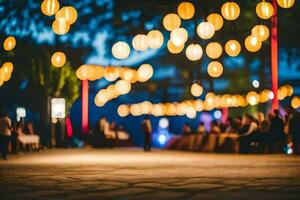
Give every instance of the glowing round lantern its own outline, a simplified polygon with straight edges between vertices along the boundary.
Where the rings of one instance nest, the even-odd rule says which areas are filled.
[[[44,0],[41,5],[41,10],[44,15],[51,16],[55,14],[59,9],[60,5],[58,0]]]
[[[141,115],[141,109],[139,105],[137,104],[132,104],[130,107],[130,112],[133,116],[137,116]]]
[[[128,57],[130,53],[130,49],[129,45],[125,42],[120,41],[116,43],[115,43],[112,48],[112,54],[115,58],[120,59],[124,59],[128,58]]]
[[[139,51],[143,51],[147,50],[149,46],[148,42],[148,38],[147,35],[143,34],[139,34],[135,36],[132,41],[132,45],[135,50]]]
[[[186,49],[186,55],[188,59],[192,61],[196,61],[200,59],[201,59],[202,55],[203,55],[203,51],[200,45],[198,44],[190,44]]]
[[[148,43],[149,47],[153,49],[157,49],[161,47],[163,45],[164,39],[163,34],[158,30],[151,30],[147,35],[148,39]]]
[[[10,36],[6,38],[3,44],[4,50],[8,51],[13,50],[16,45],[16,41],[15,37],[11,36]]]
[[[247,94],[246,98],[247,102],[251,105],[257,105],[259,102],[259,96],[255,91],[251,91]]]
[[[197,27],[197,34],[198,34],[200,38],[204,39],[208,39],[212,38],[215,32],[215,29],[213,24],[209,22],[201,22]]]
[[[207,18],[207,21],[213,24],[216,31],[221,29],[223,25],[223,19],[221,15],[216,13],[214,13],[210,14]]]
[[[178,14],[182,19],[186,20],[190,19],[194,16],[195,12],[195,9],[192,3],[188,2],[184,2],[180,3],[177,10]]]
[[[172,41],[170,39],[167,44],[167,47],[170,53],[174,54],[178,54],[181,53],[184,48],[184,43],[180,46],[178,46],[174,45]]]
[[[291,102],[291,106],[295,109],[298,109],[300,106],[300,97],[293,97]]]
[[[51,62],[54,67],[62,67],[66,62],[66,57],[64,53],[62,52],[56,52],[52,55],[51,60]]]
[[[264,25],[257,25],[253,27],[251,31],[251,35],[256,37],[261,41],[263,42],[264,41],[268,39],[269,37],[270,32],[269,31],[268,27]]]
[[[90,76],[90,70],[89,72],[88,67],[87,65],[83,65],[79,67],[76,71],[76,77],[81,80],[87,80]]]
[[[186,107],[186,116],[190,119],[195,119],[197,114],[196,110],[192,107],[188,107],[187,109]]]
[[[295,1],[296,0],[277,0],[278,5],[283,8],[290,8],[294,5]]]
[[[241,47],[240,43],[236,40],[229,40],[225,45],[225,51],[229,56],[234,57],[238,55],[239,55],[240,51],[241,51]]]
[[[175,30],[175,29],[180,27],[181,23],[181,19],[180,18],[177,14],[173,13],[169,13],[171,14],[167,14],[163,19],[163,26],[164,26],[166,30],[171,31]]]
[[[117,93],[123,95],[129,93],[131,89],[131,85],[128,81],[122,80],[118,80],[115,85],[115,89]]]
[[[171,32],[171,36],[170,37],[173,44],[178,47],[178,46],[182,46],[182,44],[183,44],[187,41],[188,37],[188,31],[187,33],[186,29],[182,28],[178,28],[176,29]]]
[[[222,53],[222,46],[217,42],[210,42],[206,47],[206,53],[208,57],[212,59],[216,59],[220,57]]]
[[[144,82],[150,79],[153,75],[153,69],[151,65],[147,64],[142,64],[138,69],[137,71],[138,81],[143,82]]]
[[[217,61],[213,61],[211,62],[210,62],[207,68],[207,71],[210,76],[215,78],[221,76],[223,72],[223,67],[221,63]]]
[[[124,105],[120,105],[117,110],[118,114],[120,117],[124,117],[128,116],[130,112],[129,107],[130,106]]]
[[[4,74],[8,74],[12,73],[13,69],[13,63],[11,62],[6,62],[2,65],[2,69],[4,73]]]
[[[121,75],[121,78],[124,80],[131,82],[129,83],[133,83],[137,82],[137,72],[134,70],[130,69],[126,69],[126,71],[125,69]]]
[[[191,93],[194,97],[198,97],[202,95],[201,94],[203,93],[203,87],[200,87],[202,86],[197,83],[194,83],[191,87]]]
[[[245,46],[248,51],[252,52],[256,52],[261,48],[262,44],[262,42],[256,37],[251,35],[249,36],[245,39]]]
[[[62,8],[56,13],[55,18],[57,19],[61,17],[66,19],[65,20],[70,24],[74,24],[77,19],[77,12],[75,8],[71,6],[67,6]]]
[[[58,18],[53,22],[52,27],[53,31],[57,34],[59,35],[63,35],[67,33],[68,32],[70,28],[70,24],[67,22],[65,18],[59,17],[61,18]]]
[[[117,68],[113,67],[106,67],[104,71],[104,76],[107,81],[115,81],[119,76],[119,70]]]
[[[259,17],[263,19],[268,19],[272,16],[274,11],[273,12],[273,7],[271,3],[269,2],[261,1],[263,2],[258,3],[256,7],[256,12]]]
[[[221,13],[224,18],[228,20],[234,20],[238,18],[240,14],[240,9],[237,3],[233,2],[227,2],[223,4],[221,9]]]

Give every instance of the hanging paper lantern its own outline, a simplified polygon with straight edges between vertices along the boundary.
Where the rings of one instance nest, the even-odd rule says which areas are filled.
[[[157,49],[161,47],[163,45],[164,39],[163,34],[158,30],[151,30],[147,35],[148,39],[148,43],[149,47],[153,49]]]
[[[11,62],[6,62],[2,65],[2,69],[4,73],[5,74],[11,74],[13,70],[13,63]]]
[[[215,32],[215,29],[213,24],[209,22],[201,22],[197,27],[197,34],[198,34],[200,38],[204,39],[208,39],[212,38]]]
[[[128,58],[128,57],[130,53],[130,49],[129,45],[126,42],[120,41],[116,43],[115,43],[112,48],[112,54],[115,58],[120,59],[124,59]]]
[[[178,54],[181,53],[184,48],[184,43],[180,46],[177,47],[177,46],[173,44],[171,40],[169,40],[167,44],[167,47],[170,53],[174,54]]]
[[[233,2],[227,2],[223,4],[221,9],[221,13],[224,18],[228,20],[234,20],[238,18],[240,14],[240,9],[237,3]]]
[[[223,72],[223,67],[221,63],[217,61],[213,61],[211,62],[210,62],[207,68],[207,71],[210,76],[215,78],[221,76]]]
[[[44,15],[51,16],[58,12],[60,5],[58,0],[44,0],[41,5],[41,10]]]
[[[54,67],[62,67],[66,62],[66,57],[64,53],[62,52],[56,52],[52,55],[51,60],[51,62]]]
[[[273,8],[272,4],[269,2],[261,1],[263,2],[258,3],[256,7],[256,12],[259,17],[263,19],[268,19],[272,16],[274,11]]]
[[[300,108],[300,97],[295,96],[295,97],[292,98],[291,102],[291,106],[295,109],[296,109]]]
[[[192,61],[196,61],[200,59],[201,59],[202,55],[203,55],[203,51],[201,46],[198,44],[190,44],[186,49],[186,55],[188,59]]]
[[[223,19],[221,15],[216,13],[214,13],[210,14],[207,18],[207,21],[213,24],[216,31],[221,29],[223,25]]]
[[[52,27],[53,31],[57,34],[59,35],[63,35],[67,33],[68,32],[70,28],[70,24],[67,22],[65,18],[59,17],[61,18],[58,18],[53,22]]]
[[[138,68],[137,73],[139,83],[140,82],[144,82],[149,80],[153,75],[153,69],[151,65],[147,64],[143,64]]]
[[[239,55],[240,51],[241,51],[241,47],[240,43],[236,40],[229,40],[225,45],[225,51],[229,56],[234,57],[238,55]]]
[[[200,87],[202,86],[197,83],[194,83],[191,87],[191,93],[194,97],[198,97],[202,95],[201,94],[203,93],[203,87]]]
[[[129,107],[130,106],[124,105],[120,105],[117,110],[118,114],[120,117],[124,117],[128,116],[130,112]]]
[[[79,67],[76,71],[76,77],[81,80],[88,80],[90,76],[90,70],[88,69],[88,65],[83,65]]]
[[[139,34],[135,36],[132,41],[132,45],[135,50],[139,51],[143,51],[147,50],[149,46],[148,41],[147,35],[143,34]]]
[[[129,93],[131,89],[131,85],[128,81],[122,80],[118,80],[115,85],[115,89],[118,94],[123,95]]]
[[[257,37],[261,42],[262,40],[262,42],[267,40],[269,37],[270,32],[269,31],[268,27],[264,25],[257,25],[253,27],[251,31],[251,35]]]
[[[77,12],[75,8],[71,6],[67,6],[62,8],[56,13],[55,18],[57,19],[61,17],[66,19],[65,20],[70,24],[74,24],[77,19]]]
[[[109,66],[111,67],[106,67],[104,71],[104,77],[107,81],[111,81],[111,82],[116,80],[119,76],[119,69],[117,68],[113,67]]]
[[[195,13],[195,9],[192,3],[188,2],[184,2],[180,3],[177,10],[178,14],[182,19],[187,20],[193,18],[193,17]]]
[[[246,98],[247,102],[251,105],[257,105],[259,102],[259,96],[255,91],[251,91],[247,94]]]
[[[171,14],[167,14],[163,19],[163,24],[166,30],[171,31],[175,30],[175,29],[180,27],[181,23],[181,19],[180,18],[177,14],[173,13],[169,13]]]
[[[182,28],[178,28],[176,29],[171,32],[171,36],[170,36],[172,43],[176,46],[182,46],[182,44],[183,44],[187,41],[188,37],[188,31],[187,33],[186,29]]]
[[[296,0],[277,0],[278,5],[283,8],[290,8],[294,5],[295,1]]]
[[[206,47],[206,53],[208,57],[212,59],[216,59],[220,57],[222,54],[222,46],[217,42],[210,42]]]
[[[248,51],[253,52],[257,52],[262,46],[262,42],[256,37],[251,35],[249,36],[245,39],[245,46]]]
[[[15,37],[11,36],[10,36],[6,38],[3,44],[4,50],[9,51],[13,50],[16,45],[16,41]]]

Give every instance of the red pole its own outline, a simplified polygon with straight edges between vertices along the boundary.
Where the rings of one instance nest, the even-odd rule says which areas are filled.
[[[89,85],[88,80],[82,80],[82,130],[83,134],[87,134],[89,130],[88,123],[88,93]]]
[[[271,75],[272,85],[272,89],[274,96],[274,98],[272,102],[272,110],[277,109],[279,109],[279,102],[277,97],[278,85],[278,30],[277,25],[278,27],[277,20],[277,0],[272,0],[272,2],[274,13],[272,17],[271,18]]]

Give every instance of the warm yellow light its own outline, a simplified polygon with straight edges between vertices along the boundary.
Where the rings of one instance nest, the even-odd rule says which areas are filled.
[[[186,56],[189,60],[193,61],[197,61],[197,60],[201,59],[202,55],[203,55],[203,51],[200,45],[198,44],[190,44],[186,49]]]
[[[203,94],[203,87],[197,83],[193,83],[195,84],[192,84],[191,89],[191,93],[194,97],[198,97],[201,96],[202,92]]]
[[[225,45],[225,51],[229,56],[233,57],[238,56],[241,50],[241,46],[239,42],[236,40],[229,40]]]
[[[216,31],[221,29],[223,25],[223,19],[221,15],[216,13],[214,13],[210,14],[207,18],[207,21],[213,24]]]
[[[101,89],[97,94],[94,99],[94,102],[96,106],[100,107],[104,106],[109,99],[108,95],[108,91],[105,89]]]
[[[278,5],[283,8],[290,8],[294,5],[295,1],[296,0],[277,0]]]
[[[143,34],[139,34],[135,36],[132,41],[132,45],[135,50],[139,51],[143,51],[147,50],[149,46],[148,39],[147,35]]]
[[[149,80],[153,75],[153,69],[151,65],[147,64],[143,64],[138,68],[137,73],[139,83],[140,82],[144,82]]]
[[[173,44],[178,47],[182,46],[182,44],[184,44],[188,39],[188,31],[187,33],[186,29],[182,28],[178,28],[174,30],[171,33],[170,37]]]
[[[67,6],[62,8],[56,13],[55,18],[57,19],[61,17],[66,19],[65,20],[70,24],[74,24],[77,19],[77,12],[75,8],[71,6]]]
[[[221,13],[224,18],[228,20],[234,20],[238,18],[240,14],[240,9],[237,3],[230,1],[231,2],[227,2],[223,4],[221,9]]]
[[[249,36],[245,39],[245,46],[248,51],[253,52],[257,52],[262,46],[262,42],[256,37],[251,35]]]
[[[192,3],[188,2],[184,2],[180,3],[177,10],[178,14],[182,19],[187,20],[193,18],[193,17],[195,13],[195,9]]]
[[[119,76],[119,70],[117,68],[113,67],[106,67],[104,71],[104,78],[108,81],[115,81]]]
[[[186,108],[186,116],[190,119],[195,119],[197,114],[196,110],[192,107],[190,107],[190,106]]]
[[[259,17],[263,19],[268,19],[272,16],[274,11],[273,12],[273,7],[271,3],[269,2],[261,1],[263,2],[258,3],[256,7],[256,12]]]
[[[137,104],[132,104],[130,107],[130,113],[134,116],[138,116],[142,114],[140,106]]]
[[[267,40],[269,37],[270,32],[269,31],[268,27],[264,25],[257,25],[253,27],[251,31],[251,35],[257,37],[261,42],[262,40],[262,42]]]
[[[59,9],[60,5],[58,0],[44,0],[41,5],[41,10],[44,15],[51,16],[55,14]]]
[[[206,47],[206,53],[208,57],[212,59],[216,59],[220,57],[222,54],[222,46],[217,42],[210,42]]]
[[[177,14],[173,13],[169,13],[171,14],[167,14],[163,19],[163,24],[166,30],[171,31],[175,30],[175,29],[180,27],[181,23],[181,19],[180,18]]]
[[[3,44],[4,50],[9,51],[13,50],[16,45],[16,41],[15,37],[11,36],[10,36],[6,38]]]
[[[177,46],[173,44],[171,40],[169,40],[167,44],[167,47],[170,53],[174,54],[178,54],[181,53],[184,48],[184,43],[180,46],[177,47]]]
[[[141,103],[140,106],[142,114],[149,114],[151,112],[152,104],[152,103],[148,101],[145,101]]]
[[[51,62],[54,67],[62,67],[66,62],[66,57],[64,53],[62,52],[56,52],[52,55],[51,60]]]
[[[115,89],[118,94],[123,95],[129,93],[131,89],[131,85],[128,81],[122,80],[118,80],[115,85]]]
[[[81,80],[88,80],[90,76],[90,71],[88,65],[83,65],[79,67],[76,71],[76,77]]]
[[[8,74],[12,73],[13,69],[13,63],[11,62],[5,62],[4,64],[3,62],[2,69],[4,73],[4,74]]]
[[[223,67],[221,63],[217,61],[213,61],[211,62],[210,62],[207,68],[207,71],[210,76],[215,78],[221,76],[223,72]]]
[[[292,98],[291,105],[294,109],[296,109],[300,108],[300,97],[296,97],[296,96]]]
[[[122,79],[131,82],[129,83],[133,83],[137,82],[137,71],[132,69],[126,69],[122,72],[121,77]]]
[[[55,20],[52,25],[52,28],[54,32],[55,33],[59,35],[63,35],[67,33],[68,32],[70,28],[70,24],[67,22],[65,18],[60,17],[60,18],[55,19]]]
[[[197,27],[197,33],[200,38],[204,39],[208,39],[212,38],[215,32],[215,29],[213,24],[209,22],[201,22]]]
[[[287,84],[282,87],[285,87],[287,91],[287,96],[292,96],[294,92],[294,90],[292,86],[288,84]]]
[[[116,43],[113,46],[111,51],[113,56],[118,59],[124,59],[128,58],[128,57],[130,53],[130,49],[129,45],[125,42],[120,41]]]
[[[153,49],[157,49],[161,47],[163,45],[164,39],[163,34],[158,30],[151,30],[147,35],[148,39],[148,43],[149,47]]]
[[[164,105],[162,104],[154,104],[151,109],[151,111],[152,115],[157,116],[161,116],[165,114],[164,111]]]
[[[248,93],[246,97],[247,102],[251,105],[257,105],[259,102],[259,95],[254,91],[252,91]]]
[[[120,117],[124,117],[128,116],[130,112],[129,111],[129,107],[126,105],[120,105],[117,110],[118,114]]]

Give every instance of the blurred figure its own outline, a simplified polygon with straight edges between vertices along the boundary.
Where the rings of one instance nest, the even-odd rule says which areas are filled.
[[[242,116],[237,116],[239,117],[235,118],[234,123],[234,125],[233,130],[234,128],[233,132],[235,132],[239,134],[242,134],[243,132],[243,123],[242,123],[243,121]]]
[[[211,125],[210,133],[213,134],[220,134],[221,132],[221,130],[216,120],[213,120],[210,125]]]
[[[270,121],[269,136],[270,137],[269,140],[270,141],[269,145],[269,149],[270,153],[273,153],[274,151],[275,145],[279,142],[283,145],[285,145],[286,141],[286,139],[284,133],[284,122],[280,115],[279,110],[275,109],[277,110],[274,110],[274,115],[271,119]]]
[[[246,114],[245,117],[245,123],[243,128],[244,130],[242,131],[244,131],[240,139],[240,152],[243,153],[248,153],[250,149],[250,146],[251,142],[257,141],[257,134],[256,134],[258,129],[258,125],[253,116]]]
[[[0,145],[1,149],[2,157],[4,160],[7,160],[8,145],[10,140],[12,127],[11,126],[11,121],[7,113],[6,113],[0,117]]]
[[[144,149],[145,153],[147,151],[151,151],[151,144],[152,140],[151,142],[152,134],[152,127],[150,119],[148,115],[147,114],[142,122],[142,128],[144,135],[145,139],[144,144]]]
[[[198,126],[197,130],[197,134],[204,135],[206,135],[206,131],[205,126],[203,121],[201,121]]]
[[[234,133],[235,129],[234,131],[234,121],[232,117],[228,117],[226,123],[226,127],[225,132],[228,133]]]
[[[289,121],[289,133],[292,137],[293,144],[294,148],[294,153],[298,155],[300,154],[300,148],[299,150],[300,144],[300,113],[295,111],[294,111]]]
[[[186,136],[191,134],[191,128],[187,122],[185,122],[183,126],[183,131],[182,129],[183,133],[183,136]]]

